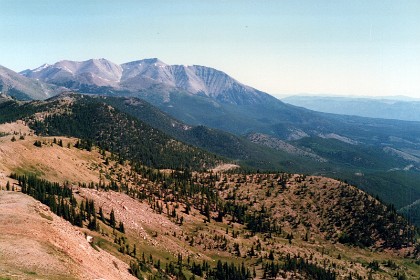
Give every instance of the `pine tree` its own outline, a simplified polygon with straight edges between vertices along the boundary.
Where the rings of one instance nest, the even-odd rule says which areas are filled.
[[[121,233],[125,233],[124,225],[123,222],[120,221],[119,224],[119,228],[118,229]]]
[[[136,258],[137,253],[136,250],[136,244],[134,244],[132,254],[131,255]]]
[[[116,226],[116,221],[114,211],[112,208],[110,215],[110,225],[114,230]]]
[[[92,221],[91,219],[88,225],[88,228],[91,230],[96,231],[98,229],[98,225],[96,215],[94,215]]]
[[[268,258],[270,260],[274,260],[274,257],[273,250],[270,250]]]
[[[99,213],[100,219],[104,224],[105,222],[105,220],[103,212],[102,207],[99,207]]]

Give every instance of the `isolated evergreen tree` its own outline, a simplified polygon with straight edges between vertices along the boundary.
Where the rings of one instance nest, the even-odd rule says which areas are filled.
[[[102,207],[99,207],[99,213],[100,219],[104,224],[105,222],[105,220],[103,212]]]
[[[116,226],[116,221],[114,211],[112,208],[110,215],[110,225],[114,230]]]
[[[97,218],[96,220],[96,215],[94,215],[92,219],[90,221],[88,225],[88,228],[91,230],[96,231],[98,229]]]
[[[136,246],[136,244],[133,245],[133,250],[131,254],[133,257],[136,257],[137,253]]]
[[[123,221],[122,223],[120,220],[118,229],[121,233],[125,233],[125,231]]]

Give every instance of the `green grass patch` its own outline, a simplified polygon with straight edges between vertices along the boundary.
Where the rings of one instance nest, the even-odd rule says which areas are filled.
[[[46,174],[35,167],[33,166],[29,166],[24,168],[18,167],[13,170],[13,173],[15,173],[19,175],[25,175],[27,176],[34,175],[37,177],[41,177]]]
[[[99,252],[100,251],[98,247],[100,245],[94,242],[91,242],[90,244],[95,250]]]
[[[43,213],[39,213],[39,214],[41,217],[46,219],[50,221],[53,221],[53,218],[50,216]]]

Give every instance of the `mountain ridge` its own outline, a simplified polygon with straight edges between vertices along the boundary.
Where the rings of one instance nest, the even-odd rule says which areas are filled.
[[[154,86],[162,84],[171,89],[179,89],[184,90],[192,94],[201,94],[223,102],[235,104],[252,104],[264,102],[274,99],[274,97],[243,84],[239,82],[220,70],[208,67],[196,65],[189,66],[181,65],[169,65],[156,58],[150,58],[124,63],[119,65],[105,59],[92,59],[84,61],[74,61],[64,60],[51,65],[45,64],[32,70],[25,70],[19,73],[25,76],[31,78],[39,79],[43,81],[69,87],[70,89],[75,90],[79,89],[83,86],[111,87],[118,90],[124,90],[133,91],[150,89]]]
[[[221,157],[176,140],[142,121],[116,109],[101,101],[92,97],[73,93],[67,93],[58,95],[44,101],[21,102],[11,101],[0,103],[0,122],[12,122],[20,119],[25,120],[36,133],[42,135],[65,135],[79,138],[83,140],[79,145],[88,149],[95,143],[108,150],[118,153],[121,160],[135,160],[149,166],[179,169],[180,167],[196,169],[207,168],[214,166],[223,161]]]
[[[54,85],[51,85],[38,80],[30,79],[11,70],[3,66],[0,66],[0,92],[16,98],[25,100],[38,99],[45,99],[60,93],[65,89],[63,89]]]
[[[357,97],[345,97],[311,96],[289,96],[291,97],[281,98],[282,101],[290,104],[321,112],[350,115],[365,117],[388,119],[394,119],[410,121],[420,121],[420,102],[418,99],[403,97],[383,97],[379,98]]]
[[[45,64],[35,69],[31,70],[27,69],[19,73],[29,78],[41,80],[45,82],[57,84],[71,88],[82,84],[95,85],[100,87],[105,86],[117,87],[122,75],[122,70],[120,66],[111,62],[111,61],[102,58],[100,59],[91,59],[84,61],[78,61],[62,60],[51,65]],[[73,85],[68,83],[74,81]]]

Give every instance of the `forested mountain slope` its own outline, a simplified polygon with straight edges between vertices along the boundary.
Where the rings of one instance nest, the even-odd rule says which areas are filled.
[[[60,231],[53,226],[64,223],[62,217],[74,225],[70,231],[93,237],[92,248],[83,248],[96,256],[108,252],[116,258],[113,270],[129,272],[139,277],[166,277],[227,279],[232,274],[236,279],[281,277],[287,279],[357,279],[416,279],[420,269],[417,263],[419,249],[414,228],[393,209],[347,183],[323,177],[283,173],[196,172],[152,169],[138,164],[130,165],[128,161],[121,162],[118,156],[93,146],[89,152],[85,147],[77,147],[78,139],[61,137],[40,137],[18,124],[9,124],[1,130],[12,133],[0,138],[0,151],[18,154],[17,158],[9,158],[5,153],[1,158],[0,194],[13,198],[14,203],[30,201],[21,191],[47,204],[50,208],[39,205],[37,215],[24,217],[46,227],[43,235],[38,235],[39,242],[49,244],[51,233]],[[22,255],[18,261],[9,257],[6,270],[0,271],[0,275],[7,277],[9,272],[24,274],[31,278],[49,275],[69,275],[82,280],[81,265],[60,274],[52,274],[48,266],[22,268],[19,263],[28,262],[27,255]],[[38,161],[18,160],[36,156],[40,153],[48,154],[59,163]],[[63,256],[71,254],[85,242],[82,237],[77,244],[68,243]],[[2,200],[7,209],[19,209],[9,200]],[[16,227],[2,222],[2,234]],[[57,177],[58,185],[41,179]],[[15,240],[24,242],[25,235],[12,235]],[[46,258],[47,265],[55,263],[55,258]],[[75,170],[87,169],[80,178]],[[0,242],[1,249],[8,244]],[[66,222],[66,229],[70,230],[70,224]],[[26,228],[24,222],[18,228]],[[82,181],[74,182],[79,177]]]
[[[3,121],[13,121],[22,117],[36,133],[42,135],[63,135],[75,137],[82,139],[79,145],[89,149],[94,143],[102,148],[115,152],[120,156],[121,160],[126,159],[135,160],[152,167],[181,168],[208,168],[222,162],[221,158],[199,149],[182,143],[171,138],[137,119],[131,117],[96,99],[80,95],[69,94],[56,97],[47,101],[43,101],[27,103],[18,103],[11,101],[2,103],[0,108]]]

